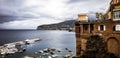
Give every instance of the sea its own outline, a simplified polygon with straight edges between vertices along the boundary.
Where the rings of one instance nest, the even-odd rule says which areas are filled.
[[[5,44],[14,42],[18,41],[22,41],[28,39],[40,38],[42,41],[33,43],[28,45],[26,45],[26,51],[22,53],[18,53],[10,55],[5,55],[5,58],[22,58],[24,56],[36,56],[34,55],[39,56],[40,54],[38,53],[34,53],[37,52],[40,50],[42,50],[46,48],[54,48],[61,51],[61,53],[56,53],[57,55],[62,56],[69,54],[69,52],[65,50],[67,48],[71,50],[72,51],[72,55],[75,55],[76,49],[76,41],[75,32],[64,31],[58,30],[1,30],[0,33],[0,46],[4,45]]]

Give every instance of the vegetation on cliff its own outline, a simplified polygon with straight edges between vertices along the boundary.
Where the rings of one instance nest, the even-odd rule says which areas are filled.
[[[54,24],[42,25],[38,26],[37,29],[38,30],[69,30],[70,28],[74,28],[74,24],[75,20],[68,20],[66,21]]]

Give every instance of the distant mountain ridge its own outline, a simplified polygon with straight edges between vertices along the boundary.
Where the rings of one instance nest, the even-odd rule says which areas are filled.
[[[54,24],[42,25],[39,26],[38,25],[37,30],[69,30],[70,28],[74,28],[75,24],[74,26],[75,20],[68,20],[66,21]]]

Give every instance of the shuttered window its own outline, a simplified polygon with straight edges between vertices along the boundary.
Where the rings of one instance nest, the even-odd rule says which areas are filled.
[[[105,31],[106,27],[105,29],[105,25],[100,25],[99,27],[98,25],[98,30],[101,31]]]

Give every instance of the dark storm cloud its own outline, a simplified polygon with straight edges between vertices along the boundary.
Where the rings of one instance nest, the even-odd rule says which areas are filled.
[[[0,15],[0,23],[9,22],[9,21],[13,21],[17,18],[13,16],[12,16]]]
[[[19,21],[27,19],[26,20],[29,18],[37,18],[32,16],[33,15],[22,16],[18,16],[6,15],[0,15],[0,23],[8,22],[13,21]]]
[[[36,18],[36,19],[40,17],[35,17],[31,15],[28,14],[27,16],[27,14],[23,16],[18,16],[6,15],[0,15],[0,23],[8,22],[12,21],[16,21],[27,20],[32,19],[30,18],[34,19]]]
[[[16,20],[17,16],[17,14],[15,12],[7,10],[8,9],[2,10],[0,8],[0,23],[2,23],[12,21]]]
[[[24,4],[26,0],[0,0],[0,23],[4,23],[5,22],[15,21],[16,20],[16,21],[20,21],[20,20],[27,20],[33,18],[34,20],[35,18],[39,18],[39,17],[47,17],[47,18],[53,18],[51,16],[48,15],[43,13],[35,13],[36,12],[32,13],[34,11],[30,9],[36,8],[41,6],[30,6],[30,7],[27,7]],[[37,16],[32,15],[35,13],[35,14],[37,14]],[[29,12],[31,12],[30,14]],[[31,11],[30,10],[31,10]],[[27,12],[28,12],[28,13]]]
[[[17,17],[20,15],[18,10],[22,7],[23,1],[24,0],[0,0],[0,23],[2,23],[16,20],[20,17]]]
[[[8,15],[4,14],[6,15],[0,14],[0,23],[8,22],[18,20],[16,21],[20,20],[24,20],[24,19],[29,17],[30,18],[29,16],[23,16],[25,17],[21,16],[23,17],[19,16],[12,15]]]

